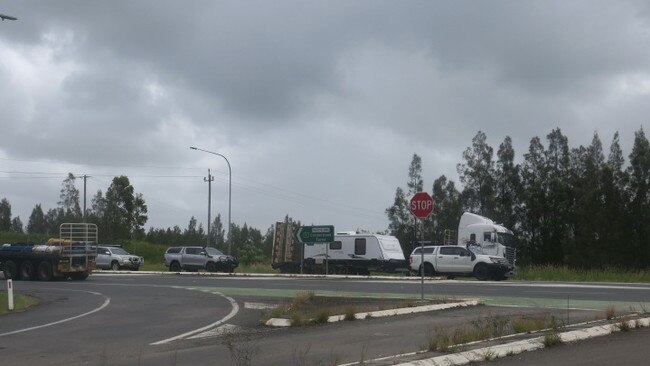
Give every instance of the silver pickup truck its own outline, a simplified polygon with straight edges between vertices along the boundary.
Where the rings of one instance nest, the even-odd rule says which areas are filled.
[[[97,268],[104,269],[109,269],[115,271],[122,269],[138,270],[144,263],[144,258],[136,255],[132,255],[122,248],[115,246],[98,246],[97,251],[96,264]]]
[[[224,254],[215,248],[211,247],[191,246],[180,246],[178,247],[171,247],[167,249],[164,258],[164,262],[171,272],[179,272],[183,270],[190,271],[197,271],[201,269],[211,272],[223,272],[232,273],[238,265],[238,261],[235,257]]]

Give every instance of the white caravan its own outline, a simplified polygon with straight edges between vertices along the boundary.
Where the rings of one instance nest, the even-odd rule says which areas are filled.
[[[397,238],[393,236],[370,234],[357,234],[353,232],[337,232],[333,242],[325,244],[304,245],[304,264],[309,272],[320,272],[327,265],[328,272],[345,274],[349,273],[360,274],[368,274],[370,270],[387,272],[404,271],[408,270],[408,266],[400,244]]]

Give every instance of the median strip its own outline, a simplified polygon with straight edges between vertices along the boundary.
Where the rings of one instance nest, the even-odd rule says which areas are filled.
[[[540,336],[529,339],[475,349],[446,355],[400,363],[393,362],[392,364],[399,366],[437,366],[441,365],[450,366],[462,365],[515,355],[525,352],[538,350],[549,347],[547,336]],[[643,318],[641,319],[622,319],[617,323],[595,326],[588,328],[568,331],[557,334],[559,343],[568,343],[581,341],[596,337],[608,335],[629,328],[650,327],[650,318]],[[374,361],[385,360],[386,358],[366,361],[371,365]],[[392,356],[394,360],[401,356]],[[355,365],[355,363],[338,366]],[[404,356],[411,356],[414,354],[409,354]]]
[[[461,307],[474,306],[479,304],[479,300],[467,300],[467,301],[429,305],[408,307],[402,308],[355,313],[354,315],[355,319],[361,319],[383,317],[411,314],[425,312],[442,310]],[[293,325],[291,319],[281,318],[271,318],[264,323],[268,326],[277,327],[289,327]],[[327,322],[332,323],[342,321],[346,319],[346,315],[334,315],[328,317]]]

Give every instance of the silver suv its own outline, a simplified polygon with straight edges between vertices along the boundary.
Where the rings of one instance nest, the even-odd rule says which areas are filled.
[[[134,255],[132,255],[122,248],[117,246],[98,246],[96,262],[97,268],[104,269],[110,269],[116,271],[122,269],[139,270],[140,266],[142,266],[145,258]]]
[[[182,270],[191,271],[196,271],[203,269],[209,272],[219,272],[217,271],[232,273],[238,265],[238,261],[234,256],[226,255],[215,248],[211,247],[189,246],[173,247],[168,248],[164,256],[165,265],[169,267],[169,271],[178,272]]]

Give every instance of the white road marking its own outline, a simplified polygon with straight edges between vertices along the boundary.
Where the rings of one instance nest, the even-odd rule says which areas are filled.
[[[110,303],[110,298],[102,294],[97,292],[78,290],[70,290],[73,291],[77,291],[89,293],[100,296],[104,296],[105,300],[103,304],[97,308],[85,313],[75,316],[57,321],[37,326],[22,329],[5,333],[1,333],[0,337],[15,334],[29,331],[43,328],[59,324],[78,319],[85,316],[98,312],[107,307]]]
[[[277,307],[277,305],[266,303],[246,302],[244,304],[244,308],[246,309],[261,310],[269,309],[273,309]]]
[[[233,317],[237,314],[239,310],[239,306],[236,301],[232,298],[217,292],[211,292],[211,293],[219,295],[227,299],[232,305],[232,309],[228,315],[218,321],[203,327],[181,334],[177,336],[166,339],[149,344],[151,345],[161,345],[170,343],[174,341],[190,337],[216,327],[224,323]]]

